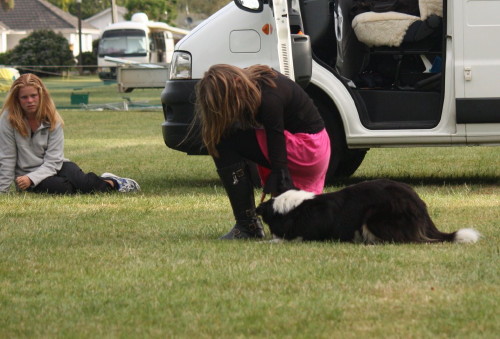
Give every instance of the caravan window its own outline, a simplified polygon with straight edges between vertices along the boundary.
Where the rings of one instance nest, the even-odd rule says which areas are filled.
[[[113,30],[105,31],[102,36],[99,45],[99,57],[110,56],[118,57],[135,56],[147,56],[147,41],[146,34],[143,30],[133,29],[120,29],[118,30]]]

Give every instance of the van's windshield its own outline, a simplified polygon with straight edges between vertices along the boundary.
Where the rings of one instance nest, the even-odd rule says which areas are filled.
[[[118,29],[116,30],[111,30],[103,32],[103,34],[99,43],[99,57],[109,56],[118,57],[141,56],[147,56],[147,40],[145,31],[137,29]]]

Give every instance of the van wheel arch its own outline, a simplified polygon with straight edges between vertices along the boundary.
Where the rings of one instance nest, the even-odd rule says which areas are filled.
[[[326,177],[326,184],[330,184],[335,183],[337,178],[343,178],[351,176],[358,169],[366,155],[368,149],[349,149],[347,146],[345,132],[341,117],[338,109],[331,99],[323,92],[315,86],[309,85],[305,90],[313,100],[321,115],[325,123],[326,128],[330,138],[331,148],[331,155],[329,167]]]

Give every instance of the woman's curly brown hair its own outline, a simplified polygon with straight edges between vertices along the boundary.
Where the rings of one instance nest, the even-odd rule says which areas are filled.
[[[261,103],[261,85],[265,84],[271,87],[276,87],[275,79],[277,75],[276,71],[265,65],[255,65],[243,69],[235,66],[224,64],[218,64],[210,67],[196,86],[196,114],[195,123],[200,123],[202,139],[210,155],[218,157],[218,153],[216,147],[224,135],[230,132],[232,128],[236,126],[241,129],[255,128],[259,126],[255,118]]]

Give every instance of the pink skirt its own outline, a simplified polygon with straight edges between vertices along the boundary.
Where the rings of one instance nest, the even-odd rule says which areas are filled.
[[[296,187],[303,190],[317,194],[322,193],[324,186],[325,178],[329,163],[331,150],[330,149],[330,140],[325,128],[322,131],[316,134],[299,133],[293,134],[285,130],[284,132],[286,144],[288,167],[293,182]],[[264,129],[256,129],[256,135],[260,148],[267,160],[269,160],[267,145],[267,137]],[[262,184],[264,185],[271,172],[268,168],[258,166],[258,169]]]

